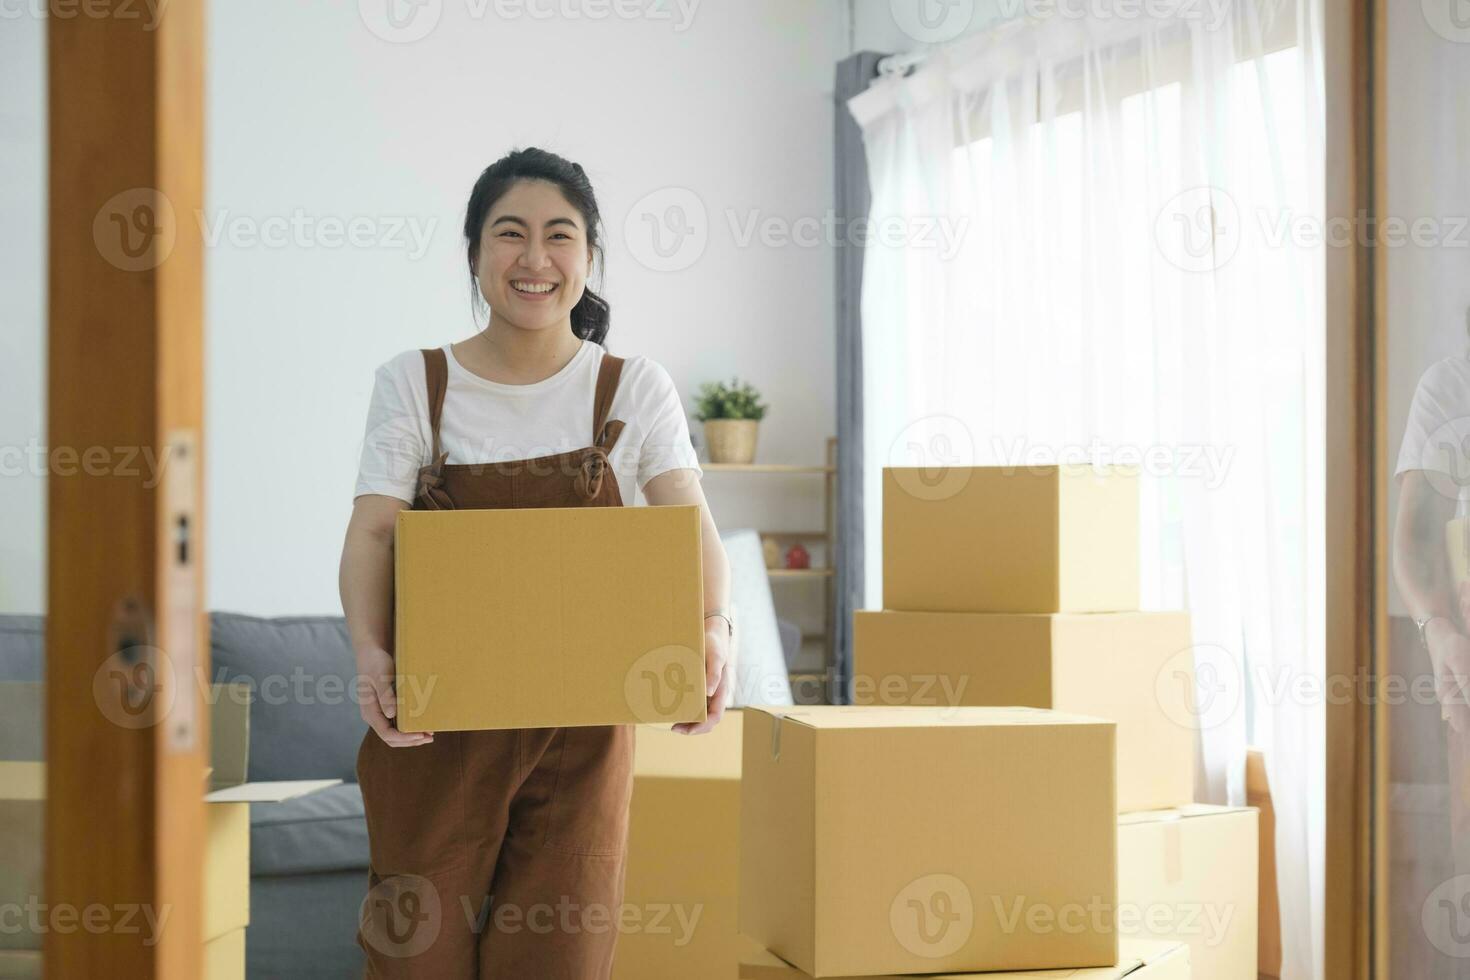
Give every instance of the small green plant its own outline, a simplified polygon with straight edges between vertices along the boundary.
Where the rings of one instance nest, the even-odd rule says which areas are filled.
[[[697,395],[694,418],[701,422],[722,419],[736,419],[761,420],[769,407],[760,400],[759,392],[751,385],[733,377],[728,385],[722,382],[709,382],[702,384]]]

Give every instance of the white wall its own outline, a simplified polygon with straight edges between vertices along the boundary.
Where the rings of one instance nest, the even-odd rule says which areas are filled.
[[[851,0],[851,38],[854,50],[901,53],[924,49],[986,28],[1024,9],[1020,0],[949,0],[943,4],[930,0],[902,0],[892,3],[881,0]],[[916,16],[921,10],[929,16],[927,24]]]
[[[606,295],[613,307],[611,349],[654,357],[668,367],[688,405],[699,382],[738,374],[760,386],[773,408],[761,432],[761,459],[818,463],[834,423],[832,255],[827,245],[741,243],[737,233],[752,219],[775,219],[777,232],[824,217],[832,204],[832,76],[849,43],[846,0],[700,0],[631,6],[666,10],[669,19],[635,18],[581,16],[596,5],[546,0],[435,0],[417,7],[406,31],[432,26],[416,41],[372,18],[372,2],[328,5],[270,1],[209,6],[205,227],[222,235],[207,251],[206,539],[209,607],[267,614],[340,612],[336,576],[374,366],[400,350],[457,340],[473,333],[460,229],[467,194],[482,168],[514,146],[541,145],[583,163],[593,180],[606,221]],[[0,256],[5,373],[0,395],[0,446],[42,439],[44,359],[44,21],[22,16],[0,30],[4,164],[5,239]],[[0,609],[31,612],[43,609],[44,480],[34,474],[0,479]],[[627,221],[640,228],[641,198],[671,188],[706,209],[707,247],[686,269],[661,273],[642,264],[623,233]],[[721,526],[820,527],[820,480],[751,484],[749,478],[711,475],[705,483]],[[366,221],[368,245],[335,245],[322,222]],[[285,222],[285,242],[265,243],[271,221]],[[399,223],[429,232],[422,244],[393,230]]]
[[[46,237],[45,68],[44,21],[24,16],[0,21],[0,230],[0,356],[0,613],[39,611],[44,604],[44,570],[45,482],[34,450],[44,446],[45,359],[46,353],[44,322]]]
[[[514,146],[541,145],[584,164],[598,192],[607,231],[606,295],[613,307],[611,349],[651,356],[668,367],[687,402],[700,381],[737,373],[761,387],[774,407],[762,431],[762,456],[771,460],[816,461],[834,425],[832,257],[827,247],[740,247],[725,216],[819,217],[831,206],[831,78],[841,50],[840,7],[825,0],[703,0],[686,28],[674,21],[567,18],[496,15],[497,6],[443,0],[435,29],[413,43],[389,43],[364,26],[356,5],[260,4],[215,4],[210,12],[208,211],[249,223],[301,209],[309,219],[402,218],[433,230],[420,257],[399,247],[241,246],[224,242],[208,252],[208,545],[210,606],[265,614],[338,612],[337,569],[374,365],[402,349],[441,344],[473,333],[460,227],[467,194],[482,168]],[[641,197],[666,188],[686,189],[708,211],[708,246],[700,259],[679,272],[653,272],[632,255],[623,230]],[[784,510],[743,498],[736,484],[711,481],[710,494],[721,524],[810,525],[815,493]]]

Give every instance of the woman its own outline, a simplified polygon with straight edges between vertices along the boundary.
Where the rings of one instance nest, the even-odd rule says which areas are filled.
[[[682,407],[668,373],[647,358],[616,359],[602,348],[609,324],[609,305],[585,285],[594,257],[600,256],[598,207],[582,167],[533,147],[513,152],[486,169],[472,190],[464,223],[474,293],[490,307],[486,329],[466,340],[435,349],[404,351],[378,368],[340,576],[343,607],[357,659],[362,717],[370,724],[357,759],[371,850],[370,888],[358,939],[367,956],[369,977],[604,978],[610,973],[622,895],[633,743],[631,726],[425,733],[397,731],[391,637],[393,530],[397,510],[513,506],[617,506],[631,503],[635,482],[650,504],[694,504],[702,510],[708,721],[673,726],[683,733],[702,733],[719,723],[732,685],[727,560],[702,491]]]

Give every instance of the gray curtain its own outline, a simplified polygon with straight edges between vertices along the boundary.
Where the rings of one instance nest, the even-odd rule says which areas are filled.
[[[863,478],[862,327],[860,315],[863,249],[844,233],[836,246],[836,341],[838,502],[835,566],[835,674],[830,680],[829,701],[849,704],[852,698],[852,627],[854,610],[863,604],[864,579]],[[876,74],[881,53],[859,52],[838,63],[835,75],[835,211],[839,229],[850,229],[854,221],[868,218],[871,199],[862,133],[847,108],[847,100],[865,90]]]

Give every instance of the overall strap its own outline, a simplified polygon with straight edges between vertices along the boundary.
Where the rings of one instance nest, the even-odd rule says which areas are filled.
[[[607,448],[615,441],[623,426],[622,421],[609,422],[608,416],[618,385],[624,363],[624,359],[605,353],[599,369],[594,398],[593,438],[596,446]]]
[[[419,468],[415,493],[415,506],[422,504],[423,509],[436,510],[454,509],[454,505],[443,485],[442,467],[448,453],[441,452],[439,430],[443,403],[447,386],[447,362],[443,348],[421,349],[425,363],[432,444],[430,462]]]
[[[439,434],[443,403],[447,386],[447,362],[443,348],[421,349],[425,362],[432,444],[432,458],[438,459],[440,453],[440,441]]]

